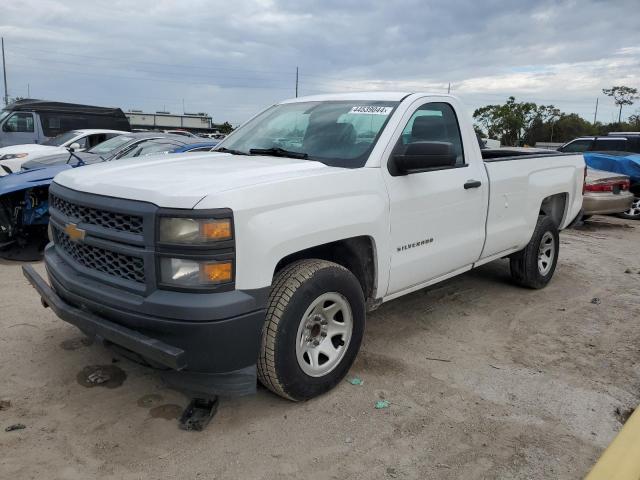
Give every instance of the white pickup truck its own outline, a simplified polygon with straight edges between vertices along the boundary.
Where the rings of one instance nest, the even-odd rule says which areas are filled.
[[[559,256],[558,232],[576,219],[581,210],[585,168],[582,156],[556,153],[530,155],[504,150],[490,150],[483,157],[470,119],[456,98],[446,95],[377,92],[306,97],[285,101],[260,113],[226,138],[215,153],[147,157],[71,170],[58,175],[50,189],[51,243],[44,252],[49,284],[30,267],[23,267],[27,278],[58,316],[130,356],[162,369],[168,384],[201,396],[254,392],[257,378],[272,391],[291,400],[305,400],[328,391],[345,376],[362,344],[366,310],[496,259],[509,257],[513,280],[524,287],[543,288],[551,279]]]

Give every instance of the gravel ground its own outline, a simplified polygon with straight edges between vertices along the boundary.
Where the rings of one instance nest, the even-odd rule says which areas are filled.
[[[302,478],[371,479],[582,478],[620,429],[622,415],[640,402],[640,224],[607,217],[594,217],[593,222],[561,234],[561,255],[555,277],[546,290],[530,291],[510,285],[507,261],[495,262],[439,285],[390,302],[369,316],[364,345],[350,375],[363,379],[363,385],[342,384],[326,396],[296,405],[261,389],[256,396],[222,400],[218,415],[203,433],[179,431],[176,418],[189,400],[162,385],[157,373],[117,357],[102,346],[86,342],[78,331],[42,308],[35,292],[27,284],[17,263],[0,263],[0,478],[120,479],[163,478],[297,479]],[[87,366],[107,365],[127,375],[101,386],[86,388]],[[373,406],[378,399],[389,400],[390,408],[377,410]],[[26,428],[8,432],[4,429],[19,422]]]

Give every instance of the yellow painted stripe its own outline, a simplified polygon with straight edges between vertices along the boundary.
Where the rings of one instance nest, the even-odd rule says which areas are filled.
[[[614,440],[608,447],[596,464],[584,480],[640,480],[640,408],[639,406],[625,424]]]

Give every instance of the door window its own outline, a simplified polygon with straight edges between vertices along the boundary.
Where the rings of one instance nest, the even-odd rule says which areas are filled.
[[[452,144],[456,155],[456,166],[461,166],[465,164],[463,146],[457,118],[453,109],[449,104],[445,103],[436,102],[424,104],[416,110],[408,122],[399,139],[395,149],[395,153],[399,153],[405,150],[408,145],[412,143],[424,141],[439,142],[447,142]]]
[[[82,148],[91,148],[103,142],[107,139],[107,135],[103,133],[99,134],[95,134],[91,135],[85,138],[87,139],[86,146]]]
[[[627,151],[627,140],[623,138],[619,139],[605,138],[597,138],[594,143],[592,150],[597,151]]]
[[[576,140],[567,144],[559,149],[559,151],[567,153],[572,152],[576,152],[576,153],[588,151],[593,143],[593,139],[583,139],[581,140]]]
[[[33,115],[30,113],[23,113],[19,112],[13,114],[5,123],[3,127],[3,131],[8,132],[34,132],[34,126]]]

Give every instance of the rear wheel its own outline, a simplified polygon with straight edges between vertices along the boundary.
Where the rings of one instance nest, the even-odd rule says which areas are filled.
[[[510,256],[510,263],[511,275],[515,282],[522,286],[537,289],[542,288],[548,284],[554,273],[557,262],[559,250],[559,235],[556,223],[548,216],[539,216],[537,224],[529,244],[522,250]]]
[[[617,215],[621,218],[636,220],[640,220],[640,197],[636,196],[630,208],[626,211]]]
[[[347,269],[337,264],[322,260],[311,259],[296,262],[285,268],[276,276],[270,297],[265,326],[263,330],[261,348],[258,364],[258,376],[261,383],[275,393],[291,400],[297,401],[310,399],[331,389],[346,375],[358,352],[363,335],[365,320],[365,305],[363,291],[356,277]]]

